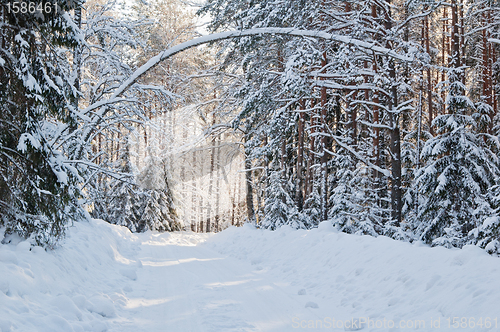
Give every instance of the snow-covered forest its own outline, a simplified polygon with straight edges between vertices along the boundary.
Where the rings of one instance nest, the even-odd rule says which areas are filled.
[[[274,229],[285,224],[298,228],[310,228],[327,219],[344,232],[386,236],[407,241],[421,240],[428,244],[459,248],[469,243],[498,254],[498,155],[499,151],[497,106],[498,78],[497,48],[498,8],[493,3],[478,1],[428,2],[382,1],[214,1],[207,2],[202,11],[211,14],[211,30],[286,27],[318,31],[336,36],[327,41],[320,38],[297,38],[284,35],[249,37],[228,41],[224,47],[225,66],[241,73],[243,80],[239,86],[223,92],[236,100],[239,112],[234,123],[244,131],[246,168],[255,170],[247,174],[255,197],[247,201],[248,217],[262,227]]]
[[[197,232],[217,232],[229,226],[249,223],[274,230],[285,224],[297,229],[310,229],[327,220],[342,232],[387,237],[410,242],[419,240],[433,246],[458,247],[475,244],[493,254],[499,254],[500,143],[497,94],[500,66],[497,59],[500,17],[497,4],[486,1],[333,1],[273,0],[265,1],[209,0],[194,7],[178,0],[125,1],[109,0],[67,1],[42,1],[42,7],[15,7],[12,1],[3,2],[0,32],[0,170],[0,207],[2,227],[7,237],[16,234],[39,246],[55,247],[69,224],[94,217],[128,227],[132,232],[189,230]],[[198,23],[209,20],[206,28]]]
[[[53,248],[63,236],[67,225],[92,217],[104,219],[139,233],[146,230],[167,231],[186,229],[209,232],[211,223],[216,231],[242,222],[244,190],[241,168],[240,137],[227,130],[212,133],[209,129],[215,122],[213,99],[222,83],[215,67],[214,52],[208,48],[186,50],[182,56],[166,60],[125,87],[124,82],[160,51],[199,36],[194,9],[187,9],[179,1],[144,2],[96,1],[52,1],[33,11],[14,9],[11,3],[2,3],[1,45],[2,53],[0,60],[2,117],[0,201],[3,229],[7,236],[14,234],[31,239],[34,244]]]
[[[500,117],[499,113],[500,75],[500,5],[487,0],[345,0],[0,0],[0,332],[142,331],[237,332],[287,332],[297,329],[334,329],[348,331],[445,330],[498,331],[500,284]]]

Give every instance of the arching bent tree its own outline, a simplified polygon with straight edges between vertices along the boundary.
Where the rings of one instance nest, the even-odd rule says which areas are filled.
[[[268,34],[276,34],[300,37],[318,38],[350,45],[379,54],[385,55],[401,61],[410,62],[414,62],[414,58],[384,47],[377,46],[371,43],[339,35],[332,34],[320,31],[313,31],[288,28],[256,28],[254,29],[217,33],[193,39],[175,46],[160,53],[151,59],[139,68],[128,78],[120,85],[109,99],[100,101],[90,105],[81,112],[85,114],[99,108],[98,113],[101,117],[96,117],[96,121],[88,128],[87,133],[83,142],[87,140],[95,126],[98,125],[107,111],[106,105],[118,102],[121,95],[142,76],[148,71],[155,67],[161,62],[181,52],[194,47],[213,42],[227,39]]]
[[[372,43],[349,37],[322,31],[297,29],[293,28],[279,28],[269,27],[267,28],[257,28],[245,30],[241,30],[216,33],[201,37],[179,44],[156,55],[139,68],[122,83],[111,95],[108,99],[98,101],[83,109],[80,113],[84,115],[93,114],[92,119],[86,123],[82,128],[81,140],[80,146],[76,149],[73,158],[78,160],[82,158],[85,148],[89,143],[95,131],[103,121],[110,109],[108,106],[122,101],[122,95],[140,79],[144,75],[163,61],[181,52],[200,45],[223,40],[254,36],[271,35],[282,35],[291,36],[299,38],[311,38],[318,39],[344,45],[355,48],[367,53],[380,55],[397,61],[409,63],[415,61],[412,55],[398,53],[395,50]],[[361,160],[371,167],[375,167],[375,165],[367,160]],[[397,204],[399,211],[395,214],[400,215],[401,204]],[[354,151],[350,151],[356,157],[360,157]]]

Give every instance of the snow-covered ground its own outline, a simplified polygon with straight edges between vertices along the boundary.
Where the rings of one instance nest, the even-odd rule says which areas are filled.
[[[312,231],[297,231],[284,227],[274,232],[255,229],[248,225],[242,228],[231,228],[215,235],[187,233],[159,234],[155,233],[131,234],[127,229],[98,221],[72,226],[61,248],[47,252],[39,248],[30,248],[27,243],[0,245],[0,331],[174,331],[290,331],[311,329],[342,331],[397,331],[408,330],[431,331],[500,331],[500,260],[475,247],[453,250],[399,242],[382,237],[355,236],[335,232],[327,223]]]

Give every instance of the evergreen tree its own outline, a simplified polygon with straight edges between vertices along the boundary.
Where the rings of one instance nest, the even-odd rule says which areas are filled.
[[[369,169],[365,167],[354,167],[352,158],[348,155],[344,155],[340,150],[339,153],[333,160],[338,168],[335,178],[334,184],[330,198],[330,204],[329,217],[336,228],[343,232],[354,234],[365,234],[375,236],[381,233],[382,218],[376,214],[377,208],[377,202],[373,199],[376,197],[370,187],[368,180]]]
[[[52,140],[63,124],[71,131],[77,126],[76,111],[71,104],[78,94],[73,85],[74,81],[70,75],[71,62],[68,56],[81,41],[69,15],[63,14],[72,9],[69,5],[75,3],[61,0],[50,2],[50,13],[14,13],[5,2],[1,4],[2,15],[0,23],[0,46],[2,51],[0,57],[0,201],[1,223],[5,225],[7,233],[16,233],[25,238],[32,236],[35,244],[51,247],[64,235],[65,226],[69,221],[81,218],[83,213],[77,201],[80,194],[77,184],[79,177],[75,169],[68,164],[65,152]]]
[[[477,134],[478,125],[468,111],[473,105],[463,93],[463,85],[453,77],[458,74],[456,69],[450,73],[450,90],[448,99],[448,106],[449,114],[438,116],[434,121],[437,131],[437,135],[426,142],[422,152],[422,159],[426,162],[425,167],[418,171],[416,182],[425,196],[417,224],[414,226],[416,234],[425,242],[437,245],[460,247],[466,244],[477,244],[477,230],[482,228],[483,220],[493,213],[492,202],[489,196],[489,189],[494,185],[500,175],[496,162],[496,157],[489,149],[484,146],[482,138]]]
[[[137,231],[141,232],[146,230],[163,231],[173,231],[180,230],[181,226],[177,218],[171,190],[170,189],[166,167],[163,160],[155,154],[153,149],[149,149],[149,155],[145,161],[145,165],[138,176],[138,181],[143,191],[140,197],[140,201],[142,213],[137,226]]]
[[[269,185],[266,192],[264,215],[264,217],[260,227],[268,228],[273,230],[284,225],[288,225],[294,228],[306,228],[302,215],[298,210],[293,199],[292,198],[289,193],[294,191],[290,191],[286,182],[286,179],[283,179],[281,175],[282,171],[277,169],[270,170]]]
[[[117,173],[120,177],[110,180],[104,193],[95,203],[93,214],[96,217],[101,218],[111,223],[127,227],[133,232],[143,232],[148,230],[159,231],[174,231],[183,229],[177,218],[173,197],[166,174],[166,170],[163,160],[155,155],[151,155],[153,149],[149,149],[150,156],[145,160],[146,164],[139,174],[130,161],[129,146],[121,158],[121,173]]]

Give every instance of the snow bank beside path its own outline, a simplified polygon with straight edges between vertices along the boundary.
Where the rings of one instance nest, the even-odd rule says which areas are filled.
[[[125,228],[108,224],[103,221],[96,220],[89,223],[85,222],[79,223],[68,230],[67,237],[60,248],[47,252],[39,247],[30,248],[28,241],[12,244],[0,245],[0,331],[43,331],[52,332],[91,331],[98,332],[108,330],[108,320],[116,316],[116,306],[125,303],[125,289],[136,277],[136,270],[140,268],[141,264],[125,257],[133,257],[139,249],[138,238]]]
[[[471,246],[460,249],[431,248],[422,244],[411,244],[392,240],[385,237],[356,236],[337,232],[327,223],[322,223],[318,229],[296,231],[284,226],[274,232],[256,229],[249,225],[239,228],[231,228],[212,237],[204,244],[224,255],[229,255],[250,263],[258,270],[286,283],[299,298],[303,298],[304,306],[309,308],[310,316],[295,319],[291,328],[325,328],[334,324],[343,325],[338,321],[372,321],[370,326],[364,325],[363,331],[388,331],[415,330],[409,326],[420,326],[420,331],[454,331],[458,330],[465,331],[500,331],[500,259],[489,255],[477,247]],[[344,326],[340,330],[356,330],[359,326],[351,329]]]

